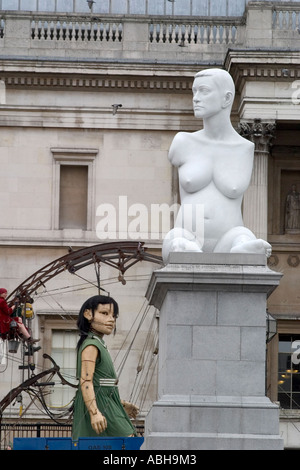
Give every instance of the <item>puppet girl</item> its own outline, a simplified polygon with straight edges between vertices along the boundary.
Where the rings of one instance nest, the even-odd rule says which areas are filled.
[[[109,297],[97,295],[88,299],[81,308],[77,323],[80,333],[80,337],[77,347],[77,377],[80,381],[78,390],[75,399],[72,438],[77,441],[79,437],[122,437],[135,436],[136,432],[129,417],[135,418],[138,412],[138,408],[127,402],[121,401],[117,385],[118,382],[110,354],[103,339],[103,335],[110,335],[115,329],[118,312],[118,305],[115,300]]]

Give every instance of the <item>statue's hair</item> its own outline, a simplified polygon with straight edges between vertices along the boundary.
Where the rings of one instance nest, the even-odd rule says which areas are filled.
[[[235,86],[232,78],[230,74],[226,71],[222,69],[214,68],[210,68],[212,69],[206,69],[198,72],[194,77],[194,79],[200,77],[206,76],[211,77],[213,78],[217,86],[222,90],[226,92],[229,91],[232,93],[233,99],[235,95]]]

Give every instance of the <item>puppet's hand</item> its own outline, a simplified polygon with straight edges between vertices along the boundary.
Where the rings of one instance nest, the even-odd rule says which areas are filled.
[[[98,409],[95,414],[91,414],[91,425],[93,429],[97,434],[101,434],[107,427],[107,422],[105,416],[102,415]]]
[[[132,404],[129,402],[122,400],[122,404],[126,412],[129,417],[135,419],[139,412],[139,408],[136,405]]]

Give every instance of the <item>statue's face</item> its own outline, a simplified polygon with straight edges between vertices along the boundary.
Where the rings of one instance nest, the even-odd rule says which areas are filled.
[[[225,90],[221,90],[217,85],[213,77],[211,76],[200,76],[195,78],[193,85],[193,105],[195,117],[201,118],[205,118],[210,117],[220,112],[224,109],[226,102],[225,94],[226,95]]]
[[[87,309],[84,313],[85,318],[89,320],[91,325],[91,329],[92,329],[100,334],[110,335],[115,327],[114,308],[112,304],[104,304],[106,305],[99,304],[95,312],[93,317],[91,310]]]

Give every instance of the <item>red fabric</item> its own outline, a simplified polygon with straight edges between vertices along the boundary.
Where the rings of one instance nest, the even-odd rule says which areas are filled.
[[[8,332],[10,328],[10,324],[12,320],[11,315],[13,313],[13,309],[9,307],[6,301],[3,297],[0,297],[0,334],[4,334]]]

